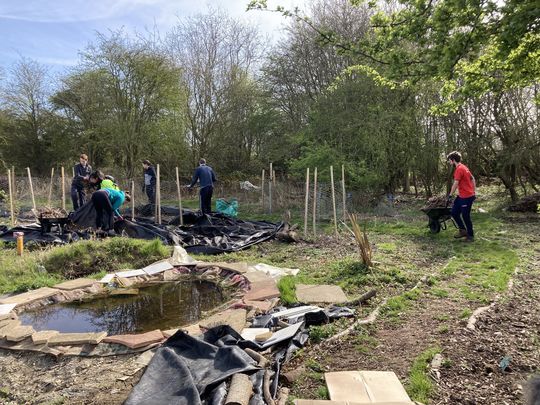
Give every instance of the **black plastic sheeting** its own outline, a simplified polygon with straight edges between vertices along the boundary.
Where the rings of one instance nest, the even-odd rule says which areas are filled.
[[[222,340],[228,329],[219,328],[221,333],[206,333],[201,340],[180,331],[167,340],[165,344],[157,350],[141,379],[132,391],[125,403],[127,405],[157,404],[196,405],[220,403],[219,398],[223,398],[226,391],[225,387],[222,383],[234,374],[239,373],[253,373],[260,369],[249,355],[237,345],[226,345]]]
[[[114,223],[114,229],[117,234],[134,238],[151,240],[157,238],[166,244],[183,246],[190,253],[218,254],[226,252],[232,252],[244,249],[256,244],[273,238],[283,225],[282,223],[273,223],[265,221],[247,221],[231,218],[221,214],[201,215],[191,211],[185,211],[183,217],[185,226],[180,226],[167,224],[159,225],[149,219],[137,218],[135,222],[130,219],[122,219]],[[91,235],[85,230],[95,228],[95,210],[91,203],[87,203],[77,211],[69,215],[76,231],[66,232],[62,235],[58,232],[42,233],[39,225],[22,226],[0,232],[0,241],[13,242],[13,231],[21,231],[25,233],[25,241],[33,241],[40,244],[62,244],[78,239],[87,239]],[[178,217],[175,222],[179,222]]]

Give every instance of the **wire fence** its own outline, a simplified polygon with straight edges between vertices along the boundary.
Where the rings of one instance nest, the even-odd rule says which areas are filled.
[[[309,233],[316,232],[317,224],[321,222],[346,221],[346,214],[365,206],[368,195],[357,191],[347,191],[342,178],[336,178],[332,188],[332,182],[315,180],[313,170],[309,175],[309,185],[305,181],[297,181],[275,176],[254,176],[243,181],[221,180],[214,185],[214,199],[237,200],[240,208],[240,217],[242,213],[257,214],[281,214],[289,210],[296,219],[300,219],[302,227],[306,227]],[[13,207],[16,216],[29,216],[34,205],[38,208],[43,207],[72,209],[70,192],[72,179],[71,173],[64,173],[64,180],[62,185],[61,171],[57,170],[48,177],[29,177],[25,170],[16,170],[12,180]],[[183,207],[198,208],[198,188],[189,189],[185,187],[191,180],[188,176],[181,176],[178,183],[175,178],[163,176],[160,180],[160,197],[161,205],[178,207],[178,186],[180,189]],[[150,203],[142,188],[142,178],[130,179],[117,179],[116,181],[120,188],[131,192],[135,207]],[[6,217],[6,212],[10,213],[8,173],[0,175],[0,209]]]

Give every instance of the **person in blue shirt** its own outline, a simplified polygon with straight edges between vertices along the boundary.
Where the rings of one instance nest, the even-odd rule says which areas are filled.
[[[106,231],[110,231],[113,229],[114,217],[122,218],[119,209],[125,201],[130,201],[130,197],[129,194],[118,189],[116,185],[111,181],[103,180],[101,183],[101,189],[96,191],[92,195],[92,202],[96,211],[96,229]]]
[[[195,171],[190,185],[188,185],[188,188],[192,188],[199,180],[200,190],[200,209],[203,214],[211,214],[211,202],[213,191],[213,183],[217,181],[215,174],[212,168],[206,165],[206,160],[202,158],[199,161],[199,166]]]

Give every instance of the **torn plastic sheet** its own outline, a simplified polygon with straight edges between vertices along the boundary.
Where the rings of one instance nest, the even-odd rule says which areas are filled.
[[[188,335],[182,331],[178,331],[161,346],[156,352],[139,382],[133,389],[125,403],[127,405],[167,404],[184,405],[201,405],[216,395],[214,389],[234,374],[255,372],[259,369],[254,360],[237,345],[228,345],[220,344],[219,340],[213,342],[208,340],[205,333],[203,340]],[[213,334],[207,337],[215,337]]]
[[[263,221],[245,221],[227,217],[219,214],[196,216],[189,214],[190,224],[182,226],[164,225],[159,225],[147,219],[138,219],[134,221],[126,219],[115,222],[114,229],[117,234],[133,238],[150,240],[159,239],[166,244],[183,246],[188,253],[216,254],[241,250],[275,237],[276,233],[280,230],[283,224]],[[85,239],[91,236],[86,230],[95,226],[95,210],[92,204],[86,204],[70,216],[78,230],[77,232],[67,232],[62,235],[52,232],[42,234],[40,226],[36,224],[7,230],[0,234],[0,241],[14,242],[13,231],[21,231],[25,233],[25,240],[46,244],[63,244],[75,239]]]

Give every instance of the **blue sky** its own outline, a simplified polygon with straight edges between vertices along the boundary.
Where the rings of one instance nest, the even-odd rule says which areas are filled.
[[[206,0],[199,1],[171,0],[0,0],[0,66],[7,70],[16,61],[22,57],[30,58],[48,66],[54,71],[60,72],[77,63],[79,51],[95,38],[96,31],[102,32],[123,28],[129,32],[142,32],[155,26],[160,32],[164,33],[177,22],[179,18],[207,11],[209,7],[224,9],[231,16],[245,20],[257,25],[263,33],[269,34],[273,37],[279,36],[280,28],[284,18],[275,13],[255,11],[245,12],[249,0]],[[292,0],[271,1],[268,1],[269,8],[278,4],[288,7],[300,5],[300,1]]]

